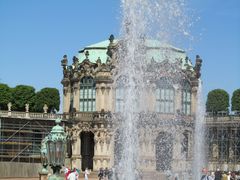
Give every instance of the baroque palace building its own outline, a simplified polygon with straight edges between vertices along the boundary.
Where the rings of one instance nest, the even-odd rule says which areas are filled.
[[[71,139],[71,146],[69,156],[73,167],[80,167],[84,170],[87,167],[95,171],[102,167],[106,167],[111,168],[117,163],[119,150],[122,146],[117,134],[119,126],[117,125],[121,120],[121,112],[124,99],[123,88],[118,86],[119,84],[115,78],[118,66],[117,52],[121,41],[115,39],[112,34],[109,39],[86,47],[80,51],[77,57],[74,56],[72,65],[68,65],[68,60],[66,55],[62,58],[63,78],[61,82],[63,86],[63,116],[72,123],[67,130]],[[139,132],[140,160],[140,169],[144,171],[160,171],[172,170],[176,172],[183,170],[190,171],[192,157],[193,131],[193,124],[195,120],[197,96],[202,59],[197,55],[195,66],[192,65],[191,61],[183,50],[170,46],[162,46],[157,40],[145,40],[144,43],[146,50],[146,56],[149,60],[148,69],[153,78],[149,80],[153,87],[149,89],[146,110],[138,116],[151,119],[148,129],[139,123]],[[168,51],[170,56],[164,57],[164,51]],[[164,68],[164,72],[160,71]]]
[[[121,113],[124,103],[124,91],[117,81],[118,63],[117,53],[121,41],[111,36],[108,40],[88,46],[79,52],[78,56],[73,58],[73,62],[70,66],[66,55],[62,58],[63,76],[62,82],[63,88],[63,114],[55,114],[47,113],[47,104],[43,108],[43,113],[29,112],[29,105],[26,103],[26,112],[16,112],[11,110],[11,103],[8,104],[8,111],[0,110],[0,177],[27,177],[36,176],[41,160],[40,155],[41,141],[49,132],[56,118],[61,118],[69,138],[67,166],[80,168],[83,170],[87,167],[97,172],[100,167],[113,167],[118,163],[122,139],[118,137],[119,122],[121,122]],[[139,125],[135,128],[139,129],[140,163],[140,169],[147,172],[160,172],[168,170],[175,172],[186,171],[190,170],[193,155],[194,131],[194,123],[196,119],[197,94],[199,87],[200,70],[202,61],[198,55],[194,67],[183,50],[168,45],[163,46],[156,40],[145,40],[146,56],[149,60],[147,70],[153,78],[149,80],[150,84],[146,101],[146,110],[139,114]],[[234,115],[224,114],[213,115],[209,114],[205,117],[206,127],[206,151],[209,170],[215,170],[219,168],[226,171],[240,171],[240,118],[239,114]],[[165,57],[161,55],[167,50],[171,56]],[[152,120],[147,123],[141,123],[141,119]],[[12,173],[10,166],[16,170]]]

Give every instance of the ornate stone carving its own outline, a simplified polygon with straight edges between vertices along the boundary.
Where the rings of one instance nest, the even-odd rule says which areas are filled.
[[[79,139],[80,137],[79,138],[81,131],[81,130],[78,125],[73,126],[70,130],[70,133],[73,141],[76,142],[78,137]]]
[[[196,61],[195,65],[194,70],[196,74],[196,78],[199,79],[201,76],[201,72],[202,60],[198,54],[196,57]]]
[[[81,129],[81,131],[85,131],[88,132],[92,131],[92,128],[90,123],[86,122],[80,122],[80,124],[79,122],[77,126],[79,126],[77,127]]]
[[[68,63],[67,56],[68,55],[64,55],[62,60],[61,61],[61,65],[64,67],[66,67]]]
[[[114,57],[115,59],[116,46],[113,41],[114,41],[114,36],[112,33],[109,38],[110,43],[109,44],[108,48],[107,53],[108,56],[113,59]]]

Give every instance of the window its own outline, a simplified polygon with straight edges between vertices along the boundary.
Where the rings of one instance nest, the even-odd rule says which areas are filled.
[[[158,87],[156,90],[156,112],[165,113],[174,113],[174,89],[170,87]]]
[[[191,88],[190,84],[186,82],[185,84],[184,82],[182,93],[182,112],[186,115],[190,115],[191,113]]]
[[[94,78],[89,77],[85,77],[81,79],[80,84],[80,111],[83,112],[90,112],[95,111],[96,107],[96,96],[95,83],[93,79]]]
[[[124,88],[119,87],[117,88],[116,89],[116,97],[115,101],[116,99],[115,107],[115,111],[118,112],[122,112],[123,111],[124,97]]]

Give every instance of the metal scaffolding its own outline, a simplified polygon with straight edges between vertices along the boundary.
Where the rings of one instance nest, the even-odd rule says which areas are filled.
[[[233,169],[233,167],[240,164],[240,116],[238,115],[227,115],[229,116],[224,115],[226,116],[210,116],[206,117],[206,124],[208,148],[208,161],[214,164],[218,167],[221,167],[222,164],[228,164],[228,169],[231,169],[231,165]]]
[[[0,117],[0,161],[17,162],[30,162],[28,163],[37,162],[41,162],[40,154],[41,142],[44,137],[49,133],[51,129],[54,125],[54,121],[52,120],[29,119],[25,118]]]

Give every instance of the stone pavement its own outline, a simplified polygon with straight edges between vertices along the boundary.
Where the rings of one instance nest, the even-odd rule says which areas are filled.
[[[25,178],[27,177],[23,178],[1,178],[0,176],[0,180],[39,180],[39,177],[31,178]],[[98,180],[98,178],[96,176],[92,177],[90,175],[89,180]],[[80,180],[84,180],[83,174],[79,179]]]

